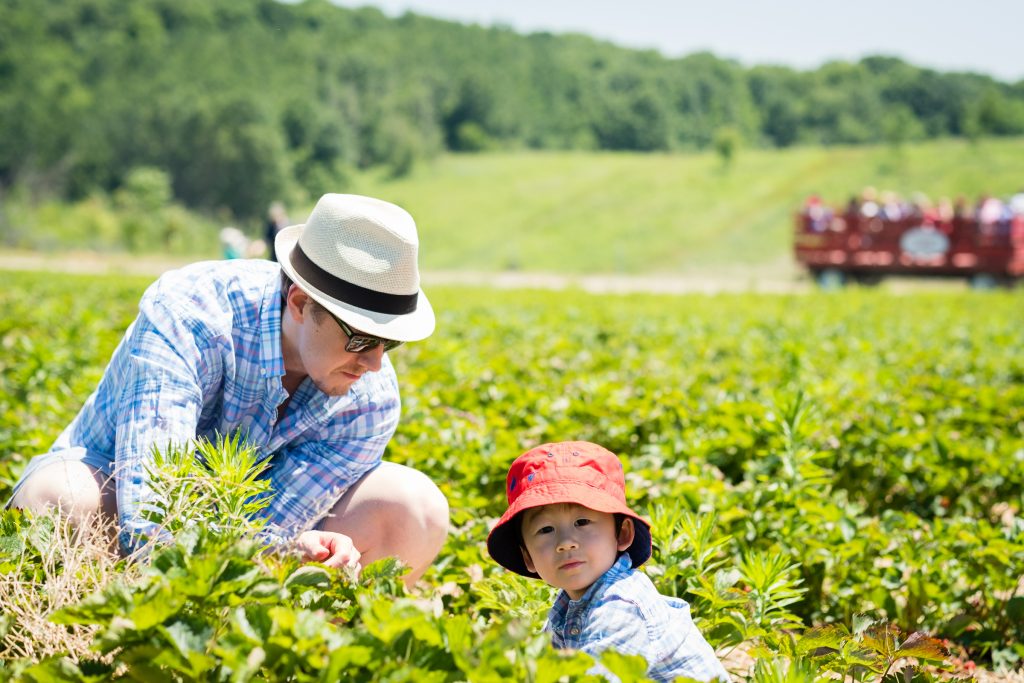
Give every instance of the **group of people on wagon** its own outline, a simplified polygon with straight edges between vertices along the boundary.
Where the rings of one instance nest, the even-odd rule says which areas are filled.
[[[843,212],[838,213],[823,203],[819,195],[813,194],[806,199],[802,212],[806,229],[812,232],[843,231],[849,226],[855,229],[878,232],[888,225],[897,225],[905,227],[930,226],[946,234],[952,234],[957,230],[974,229],[983,234],[1008,234],[1015,216],[1024,216],[1024,189],[1006,200],[984,193],[972,205],[963,195],[952,200],[945,196],[933,202],[925,193],[916,192],[908,199],[891,190],[878,191],[869,185],[858,195],[850,198]]]

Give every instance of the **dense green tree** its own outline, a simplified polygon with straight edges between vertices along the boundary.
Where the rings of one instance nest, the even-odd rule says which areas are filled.
[[[1024,82],[1009,85],[978,74],[937,72],[881,55],[855,63],[835,62],[805,73],[781,67],[746,67],[704,52],[673,60],[654,52],[630,50],[580,35],[518,34],[508,28],[462,25],[409,13],[394,19],[373,8],[345,9],[324,0],[3,0],[0,13],[0,191],[18,185],[37,195],[84,196],[97,189],[111,194],[128,183],[134,169],[149,168],[167,174],[176,199],[191,206],[247,217],[260,216],[271,198],[310,195],[340,187],[353,167],[382,166],[399,175],[440,150],[471,151],[495,148],[607,149],[640,150],[709,149],[725,129],[738,143],[775,146],[904,141],[915,137],[1013,135],[1024,133]]]
[[[748,82],[754,106],[760,114],[761,122],[760,128],[762,136],[768,144],[779,147],[786,147],[798,142],[806,107],[807,95],[810,85],[805,78],[792,69],[770,66],[752,68],[748,74]]]
[[[288,180],[285,147],[280,131],[263,112],[258,102],[243,98],[233,98],[222,102],[212,101],[182,121],[181,129],[175,139],[178,145],[170,154],[170,170],[173,175],[175,194],[188,204],[213,210],[226,209],[236,216],[250,216],[262,213],[270,199],[281,196],[286,190]]]
[[[712,144],[716,130],[724,126],[731,126],[745,139],[755,139],[759,137],[757,133],[757,115],[743,69],[735,62],[719,59],[709,53],[698,53],[676,61],[670,67],[671,78],[665,84],[665,89],[669,92],[678,115],[677,131],[679,142],[685,147],[706,148]]]

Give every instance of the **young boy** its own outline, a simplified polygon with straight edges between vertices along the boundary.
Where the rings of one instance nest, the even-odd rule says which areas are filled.
[[[685,600],[660,595],[646,574],[633,571],[650,557],[652,548],[649,524],[626,505],[623,467],[615,454],[590,442],[562,442],[537,446],[517,458],[510,467],[506,490],[509,506],[488,537],[488,552],[500,565],[524,576],[539,578],[560,590],[544,630],[550,631],[555,648],[582,650],[596,657],[606,649],[645,657],[648,663],[648,677],[669,682],[679,675],[701,680],[730,679],[715,654],[692,621]],[[614,677],[598,664],[595,672]]]

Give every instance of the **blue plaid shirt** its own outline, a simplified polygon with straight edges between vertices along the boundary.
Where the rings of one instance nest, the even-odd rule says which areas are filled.
[[[552,633],[552,643],[556,648],[581,650],[597,658],[606,650],[611,649],[623,654],[643,656],[648,662],[648,677],[658,681],[671,681],[680,676],[703,680],[719,679],[729,681],[728,675],[713,650],[693,623],[687,603],[680,599],[661,595],[646,575],[632,569],[630,557],[624,553],[610,569],[588,589],[580,600],[572,600],[564,590],[560,592],[549,614],[545,629]],[[592,671],[614,681],[619,679],[598,664]]]
[[[113,464],[116,474],[121,544],[129,549],[136,545],[139,534],[152,532],[152,525],[140,517],[140,506],[152,495],[144,465],[151,460],[152,448],[241,431],[243,438],[259,449],[261,459],[271,458],[270,478],[274,494],[266,513],[272,537],[287,538],[312,527],[353,483],[380,463],[384,449],[399,423],[400,401],[396,375],[386,354],[379,372],[364,374],[344,396],[330,397],[318,390],[307,377],[295,392],[280,422],[277,407],[289,397],[281,382],[285,371],[282,352],[280,266],[270,261],[238,260],[199,263],[163,275],[142,295],[139,314],[119,344],[99,384],[78,415],[57,440],[50,451],[78,448]]]

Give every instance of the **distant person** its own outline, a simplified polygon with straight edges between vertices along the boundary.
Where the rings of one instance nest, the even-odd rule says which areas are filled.
[[[223,258],[230,260],[244,258],[248,250],[248,240],[242,231],[237,228],[230,226],[226,226],[220,230],[219,236]]]
[[[251,258],[262,257],[266,250],[266,245],[262,239],[250,239],[240,230],[231,226],[227,226],[220,231],[219,236],[223,258],[229,260],[243,258]]]
[[[264,239],[269,253],[268,258],[272,261],[276,261],[275,243],[277,234],[289,225],[289,220],[283,204],[275,200],[268,209],[267,220],[265,224],[265,234]]]
[[[1024,215],[1024,188],[1021,188],[1021,190],[1011,197],[1008,203],[1011,211],[1015,215]]]
[[[999,220],[1003,212],[1003,206],[1001,201],[997,198],[986,194],[980,196],[975,208],[975,214],[978,221],[984,224],[992,224]]]
[[[945,222],[951,221],[955,216],[956,214],[953,203],[948,196],[943,196],[938,200],[937,207],[937,212],[938,220]]]
[[[999,198],[984,193],[979,199],[975,209],[975,213],[978,224],[978,229],[981,234],[986,235],[994,235],[1000,232],[1001,224],[1008,216],[1007,206]]]
[[[953,209],[954,219],[961,220],[961,219],[970,218],[967,199],[962,195],[958,195],[953,204]]]
[[[866,186],[861,193],[861,199],[859,207],[861,215],[866,218],[871,219],[877,216],[879,212],[879,206],[877,202],[877,190],[871,186]]]
[[[381,459],[400,419],[399,387],[389,354],[403,343],[426,339],[434,331],[435,315],[419,284],[417,231],[413,218],[398,206],[366,196],[325,194],[304,224],[288,227],[276,236],[280,264],[258,259],[200,262],[164,274],[142,295],[138,315],[118,347],[92,396],[47,452],[32,459],[14,488],[10,506],[37,511],[56,506],[77,523],[100,513],[116,522],[121,549],[131,552],[156,531],[144,512],[154,494],[146,468],[153,464],[153,448],[240,432],[270,466],[265,475],[274,493],[263,515],[273,542],[294,543],[305,559],[338,568],[393,555],[412,568],[405,581],[411,584],[426,570],[446,539],[448,503],[437,486],[419,471]]]
[[[647,676],[658,681],[671,681],[680,676],[706,681],[713,679],[730,680],[724,668],[692,620],[686,601],[661,595],[647,576],[635,570],[651,556],[652,546],[649,524],[627,506],[623,468],[616,455],[596,444],[585,442],[564,442],[541,445],[528,451],[513,461],[506,480],[507,509],[488,537],[487,548],[492,558],[507,569],[524,576],[541,579],[560,590],[544,627],[551,635],[554,648],[580,650],[598,658],[605,649],[643,657],[648,663]],[[605,674],[606,670],[598,663],[590,673]]]
[[[854,216],[859,212],[860,208],[860,203],[859,199],[855,196],[851,195],[847,202],[845,211],[845,215],[849,217]]]
[[[934,226],[938,223],[938,210],[932,203],[930,198],[924,192],[914,192],[906,214],[923,225]]]
[[[823,232],[829,228],[832,220],[833,214],[831,209],[824,206],[819,195],[814,194],[809,196],[804,205],[804,214],[807,218],[810,227],[813,232]]]
[[[902,202],[897,194],[891,191],[883,191],[881,195],[881,201],[879,209],[879,213],[884,220],[888,222],[898,222],[903,219],[905,213]]]

